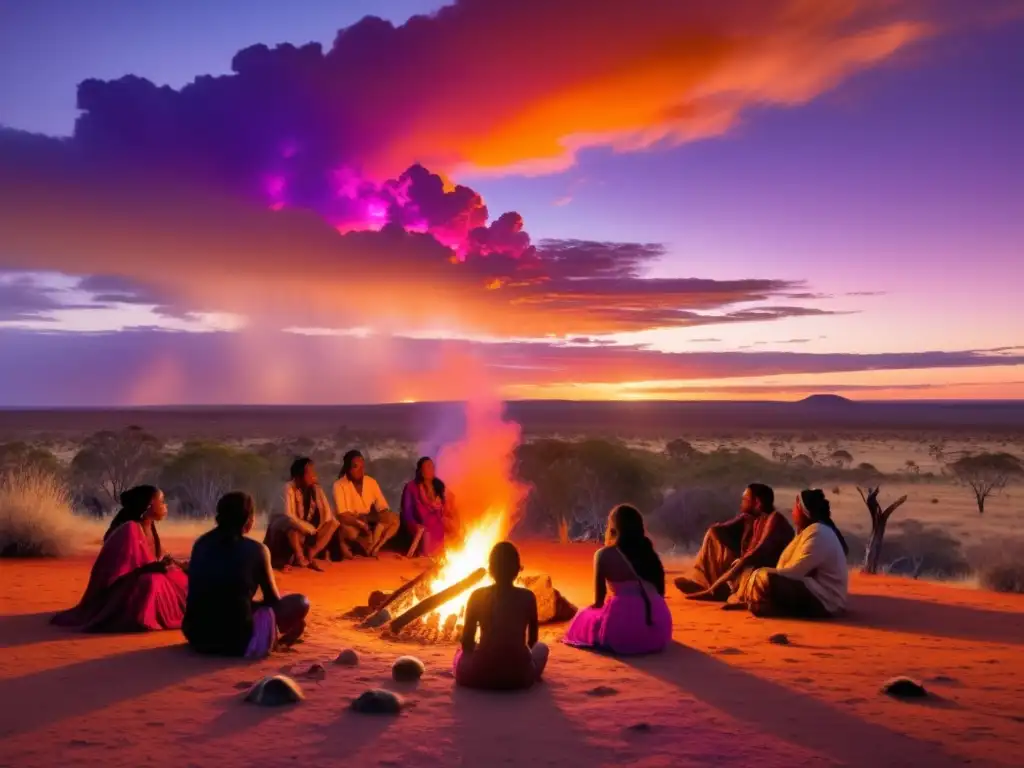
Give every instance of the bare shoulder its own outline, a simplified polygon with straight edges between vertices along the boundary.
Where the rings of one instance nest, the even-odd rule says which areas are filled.
[[[534,592],[524,587],[516,587],[516,592],[517,598],[527,604],[532,603],[536,603],[536,596]]]

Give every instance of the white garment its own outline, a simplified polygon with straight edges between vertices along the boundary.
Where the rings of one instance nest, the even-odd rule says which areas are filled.
[[[390,509],[377,482],[372,477],[364,476],[362,483],[362,493],[358,492],[354,484],[346,476],[337,480],[333,486],[333,492],[336,508],[339,515],[352,514],[364,517],[373,507],[378,512]]]
[[[832,528],[825,524],[815,523],[806,528],[795,537],[783,552],[776,568],[767,570],[789,578],[801,580],[807,588],[830,614],[836,615],[845,611],[848,595],[848,567],[845,553],[839,540]]]

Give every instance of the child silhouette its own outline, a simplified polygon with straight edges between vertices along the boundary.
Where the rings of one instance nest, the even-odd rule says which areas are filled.
[[[492,690],[512,690],[529,688],[540,678],[546,664],[549,651],[546,645],[538,641],[538,615],[536,597],[530,590],[515,586],[515,581],[522,569],[519,552],[513,544],[507,541],[496,544],[489,555],[489,571],[495,583],[474,591],[468,601],[460,651],[455,652],[454,667],[456,683],[464,687]],[[479,645],[476,640],[478,628],[480,633]]]

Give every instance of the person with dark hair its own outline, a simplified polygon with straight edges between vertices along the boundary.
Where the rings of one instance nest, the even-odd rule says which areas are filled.
[[[738,585],[744,573],[752,569],[773,566],[794,536],[792,527],[782,514],[775,510],[773,489],[767,485],[755,483],[747,487],[742,496],[740,514],[731,520],[713,525],[708,530],[690,573],[676,578],[674,583],[689,599],[725,602]]]
[[[663,565],[645,531],[643,517],[637,509],[628,505],[619,505],[611,511],[607,525],[605,546],[595,555],[595,600],[592,606],[581,609],[574,618],[563,640],[566,644],[581,648],[598,649],[621,655],[633,655],[661,652],[671,640],[672,616],[665,600],[665,575]],[[606,596],[610,588],[611,597]]]
[[[746,575],[729,601],[732,607],[747,607],[755,616],[788,616],[798,618],[829,618],[840,614],[845,610],[848,594],[847,545],[840,531],[832,520],[830,504],[821,489],[803,490],[796,498],[792,513],[797,535],[781,555],[775,567],[755,569]]]
[[[343,465],[333,489],[335,504],[343,526],[343,536],[348,543],[358,542],[368,556],[376,557],[380,550],[400,529],[400,518],[390,508],[377,482],[365,473],[365,459],[358,450],[350,450],[343,456]]]
[[[230,656],[265,657],[277,644],[291,645],[302,635],[310,606],[306,597],[297,593],[281,597],[273,574],[270,551],[266,546],[247,536],[255,523],[255,506],[251,495],[240,492],[232,492],[222,496],[217,505],[215,528],[199,537],[194,544],[190,561],[188,597],[182,629],[190,647],[199,653]],[[257,590],[261,592],[262,601],[254,601]]]
[[[503,541],[494,546],[489,557],[489,572],[495,584],[475,590],[471,595],[467,605],[460,649],[456,653],[454,660],[455,684],[466,687],[490,690],[513,690],[529,688],[541,678],[548,659],[549,650],[545,644],[538,641],[538,610],[536,596],[530,590],[514,585],[522,569],[519,552],[511,542]],[[480,637],[477,643],[478,628]]]
[[[272,519],[266,531],[264,544],[270,549],[273,567],[283,571],[293,565],[318,571],[323,570],[316,560],[326,549],[338,532],[340,524],[334,515],[325,493],[319,484],[315,466],[312,460],[306,457],[301,457],[294,460],[290,469],[290,481],[285,485],[283,512]],[[343,543],[339,542],[343,555],[350,557],[351,553]]]
[[[131,488],[120,495],[121,507],[105,535],[102,547],[93,566],[84,596],[76,607],[55,615],[52,620],[54,625],[78,628],[88,632],[129,632],[180,628],[184,612],[187,589],[187,577],[179,565],[163,551],[156,524],[168,516],[164,493],[154,486],[145,485]]]
[[[442,480],[436,476],[434,462],[428,457],[422,457],[417,461],[415,476],[403,489],[401,510],[402,524],[414,543],[419,543],[419,553],[432,558],[444,550],[446,534],[457,535],[458,523],[454,509],[453,496]],[[415,554],[415,546],[410,551],[410,555]]]

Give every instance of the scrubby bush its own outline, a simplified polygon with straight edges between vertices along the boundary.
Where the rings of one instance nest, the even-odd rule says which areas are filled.
[[[522,445],[516,450],[516,475],[531,488],[526,503],[525,514],[520,524],[522,530],[535,533],[553,534],[561,528],[566,528],[568,537],[577,540],[600,538],[608,512],[617,503],[630,502],[646,513],[661,501],[665,475],[665,457],[652,452],[628,448],[622,444],[599,440],[575,442],[556,440],[541,440]]]
[[[141,428],[132,426],[118,431],[107,430],[95,433],[86,439],[71,463],[72,480],[78,493],[98,497],[105,507],[112,508],[117,505],[121,494],[130,487],[154,479],[159,470],[162,459],[162,442]]]
[[[54,475],[37,469],[25,469],[0,474],[0,557],[55,557],[69,554],[73,551],[76,538],[77,521],[73,514],[70,494],[65,484]]]
[[[231,490],[244,490],[252,494],[259,509],[265,509],[275,498],[280,486],[273,474],[269,460],[257,453],[222,444],[206,442],[188,442],[168,461],[160,475],[160,484],[170,500],[177,501],[178,513],[192,517],[212,516],[218,499]]]
[[[62,474],[63,468],[57,457],[47,449],[21,441],[17,441],[0,444],[0,473],[5,473],[24,471],[38,471],[58,477]]]
[[[1024,594],[1024,565],[1017,559],[1006,559],[984,565],[977,571],[980,584],[985,588],[996,592],[1007,593]]]
[[[979,583],[983,588],[1002,593],[1024,593],[1024,565],[1021,561],[1020,553],[1024,551],[1024,539],[1017,538],[989,541],[973,548],[969,554],[969,558],[974,567]]]
[[[659,506],[647,516],[647,525],[652,536],[684,550],[690,551],[698,548],[709,526],[736,516],[738,509],[742,488],[728,489],[691,488],[678,490],[669,494]]]

